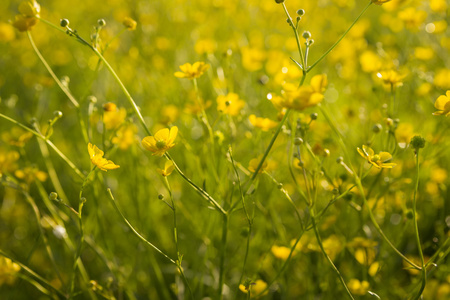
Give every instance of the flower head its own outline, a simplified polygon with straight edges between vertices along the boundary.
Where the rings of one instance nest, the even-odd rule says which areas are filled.
[[[92,145],[90,142],[88,145],[88,150],[91,162],[100,169],[104,171],[116,169],[120,167],[110,160],[103,158],[104,152],[97,147],[96,145]]]
[[[12,24],[15,27],[21,32],[27,31],[31,29],[36,24],[38,20],[36,17],[39,17],[40,10],[40,6],[35,0],[23,1],[19,6],[19,10],[20,14],[15,16],[15,19]]]
[[[136,29],[137,23],[136,21],[131,18],[127,17],[123,20],[122,24],[127,28],[127,29],[131,31]]]
[[[170,129],[166,128],[162,129],[156,132],[154,136],[148,136],[143,139],[142,142],[143,147],[147,150],[153,152],[153,155],[161,156],[175,145],[174,142],[178,132],[178,128],[175,126]]]
[[[277,126],[278,123],[274,121],[267,118],[265,118],[257,117],[253,114],[249,116],[249,120],[251,124],[255,127],[257,127],[264,131],[268,131],[273,128]]]
[[[239,289],[246,294],[250,292],[250,297],[253,298],[256,296],[262,296],[266,295],[269,291],[265,291],[262,295],[258,295],[263,291],[267,289],[267,283],[260,279],[257,280],[253,282],[251,281],[239,285]]]
[[[450,90],[447,90],[446,95],[442,95],[438,97],[434,105],[437,110],[438,108],[438,111],[434,112],[433,115],[444,115],[448,117],[450,114]]]
[[[180,66],[179,68],[180,68],[182,72],[179,71],[174,73],[175,77],[191,79],[198,78],[210,67],[210,65],[203,62],[195,62],[192,66],[190,63],[186,63]]]
[[[160,174],[164,177],[166,177],[170,175],[173,171],[175,168],[173,162],[170,160],[168,160],[165,162],[164,169],[159,169],[158,167],[157,172]]]
[[[394,86],[401,86],[404,78],[406,77],[406,74],[402,74],[394,70],[388,70],[386,71],[382,71],[378,73],[377,72],[377,77],[383,80],[384,83],[387,84]]]
[[[360,155],[364,158],[371,164],[380,169],[383,168],[391,168],[397,165],[394,163],[386,163],[386,161],[388,161],[392,159],[392,155],[390,153],[386,152],[380,152],[379,154],[375,154],[373,150],[369,147],[365,145],[363,145],[361,150],[358,146],[357,150]]]
[[[109,102],[103,105],[104,112],[103,113],[103,121],[107,130],[116,129],[123,123],[126,117],[126,109],[122,107],[122,108],[118,109],[116,105],[113,103]]]
[[[231,116],[236,116],[240,113],[241,109],[245,106],[245,102],[241,99],[240,99],[238,94],[234,93],[229,93],[226,95],[219,95],[217,98],[217,109],[218,111]]]

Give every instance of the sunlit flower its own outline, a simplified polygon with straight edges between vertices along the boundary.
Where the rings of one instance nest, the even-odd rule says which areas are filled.
[[[167,128],[162,129],[156,132],[154,136],[148,136],[143,139],[142,142],[143,147],[147,150],[153,152],[153,155],[161,156],[170,149],[175,146],[174,141],[176,138],[178,132],[178,128],[174,125],[170,130]]]
[[[104,171],[116,169],[120,167],[110,160],[103,158],[104,152],[97,147],[96,145],[92,145],[90,142],[88,145],[88,150],[91,162],[100,169]]]
[[[248,170],[254,173],[256,170],[263,156],[264,155],[259,155],[257,158],[251,159],[249,163]],[[259,173],[264,173],[262,172],[273,170],[275,167],[275,163],[272,161],[266,159],[263,163],[259,171]]]
[[[394,70],[388,70],[386,71],[382,71],[378,73],[377,72],[377,77],[383,80],[384,83],[387,84],[394,86],[401,86],[403,79],[407,76],[404,74],[402,74]]]
[[[21,14],[15,16],[15,20],[13,21],[12,25],[22,32],[30,30],[36,24],[38,20],[36,17],[38,17],[40,12],[40,5],[35,1],[30,0],[23,2],[19,5],[19,11]]]
[[[239,285],[239,289],[246,294],[250,292],[250,297],[253,298],[258,296],[263,296],[267,294],[268,293],[267,289],[263,294],[259,295],[259,294],[267,288],[267,283],[260,279],[256,280],[247,284],[241,284]]]
[[[168,176],[172,173],[175,168],[173,162],[171,160],[167,160],[165,163],[164,168],[162,169],[158,168],[157,171],[160,174],[164,177]]]
[[[394,163],[386,163],[386,161],[388,161],[392,159],[392,155],[390,153],[386,152],[380,152],[379,154],[375,154],[373,150],[369,147],[365,145],[363,145],[361,150],[358,146],[357,150],[360,155],[364,158],[371,164],[380,169],[383,168],[391,168],[397,165]]]
[[[35,167],[26,167],[26,168],[18,170],[16,170],[14,174],[18,178],[23,180],[27,183],[29,184],[35,180],[36,179],[42,182],[46,181],[48,176],[46,172],[41,171]]]
[[[278,124],[278,123],[274,121],[267,118],[265,118],[257,117],[253,114],[249,116],[249,120],[252,125],[264,131],[267,131],[271,129],[276,127]]]
[[[347,285],[352,294],[362,296],[366,294],[368,292],[369,288],[369,282],[365,281],[360,281],[357,279],[351,279],[348,283]]]
[[[20,13],[26,17],[38,17],[41,9],[40,4],[33,0],[28,0],[30,1],[25,1],[20,4],[18,9]]]
[[[13,284],[16,278],[15,274],[19,272],[21,268],[19,265],[10,260],[10,259],[3,256],[0,256],[0,286],[4,284],[5,283],[9,285]]]
[[[229,93],[226,95],[219,95],[217,98],[217,109],[218,111],[231,116],[235,116],[239,114],[241,110],[245,105],[245,102],[238,97],[240,96],[235,93]]]
[[[11,145],[19,147],[24,147],[25,144],[32,138],[33,134],[19,127],[14,127],[8,132],[3,132],[1,136],[3,141]]]
[[[127,109],[123,108],[118,109],[116,105],[113,103],[109,102],[103,105],[104,112],[103,115],[103,121],[107,130],[116,129],[125,121],[126,115],[126,110]]]
[[[125,150],[129,148],[136,140],[136,134],[138,131],[137,126],[133,124],[129,124],[118,128],[120,129],[116,132],[116,136],[112,138],[112,143],[118,145],[119,149]]]
[[[123,24],[127,29],[131,31],[131,30],[135,30],[137,25],[137,22],[131,18],[127,17],[123,20],[122,24]]]
[[[434,112],[433,115],[444,115],[448,117],[450,114],[450,90],[446,90],[446,95],[442,95],[438,97],[434,105],[437,110],[438,108],[438,111]]]
[[[210,65],[203,62],[195,62],[192,66],[190,63],[186,63],[180,66],[179,68],[180,68],[182,72],[178,71],[174,73],[175,77],[191,79],[198,78],[210,67]]]
[[[271,248],[271,251],[272,253],[275,257],[280,259],[285,260],[289,257],[291,250],[290,248],[282,246],[273,245]]]

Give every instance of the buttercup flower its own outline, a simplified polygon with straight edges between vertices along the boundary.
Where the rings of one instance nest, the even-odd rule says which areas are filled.
[[[288,258],[291,251],[291,249],[287,247],[274,245],[271,247],[271,251],[274,256],[279,259],[285,260]]]
[[[23,2],[19,5],[19,11],[21,14],[15,16],[15,21],[11,24],[15,27],[21,32],[27,31],[31,29],[36,24],[38,20],[36,17],[38,17],[40,12],[40,5],[36,1],[32,0]]]
[[[142,142],[143,147],[147,150],[153,152],[153,155],[161,156],[175,145],[174,142],[178,132],[178,128],[175,126],[170,129],[165,128],[156,132],[154,136],[148,136],[143,139]]]
[[[235,93],[229,93],[226,95],[219,95],[217,98],[217,109],[218,111],[231,116],[237,116],[240,112],[241,109],[245,106],[245,102],[238,97],[240,96]]]
[[[386,71],[382,71],[378,73],[377,72],[377,77],[383,80],[384,83],[387,84],[394,86],[401,86],[403,79],[407,76],[404,74],[402,74],[394,70],[388,70]]]
[[[16,275],[21,269],[21,267],[17,264],[13,262],[8,258],[1,256],[0,257],[0,286],[4,284],[5,283],[9,285],[12,285],[16,279]]]
[[[210,67],[210,65],[203,62],[195,62],[192,66],[190,63],[186,63],[180,66],[179,68],[180,68],[182,72],[178,71],[174,73],[175,77],[191,79],[198,78]]]
[[[158,167],[157,172],[160,174],[164,177],[168,176],[172,173],[175,168],[173,162],[170,160],[168,160],[165,162],[164,169],[159,169]]]
[[[239,289],[246,294],[250,292],[250,297],[253,298],[253,297],[258,295],[264,290],[267,288],[267,283],[262,280],[259,279],[254,282],[251,282],[245,285],[241,284],[239,285]],[[269,292],[267,291],[261,295],[259,296],[263,296],[267,294]]]
[[[259,128],[264,131],[267,131],[277,126],[278,123],[274,121],[267,118],[265,118],[257,117],[253,114],[249,116],[249,120],[252,125]]]
[[[392,159],[392,155],[390,153],[386,152],[380,152],[379,154],[375,154],[373,150],[369,147],[365,145],[363,145],[361,150],[358,146],[357,150],[360,155],[364,158],[371,164],[380,169],[383,168],[391,168],[397,165],[394,163],[386,163],[386,161],[388,161]]]
[[[390,1],[392,0],[371,0],[371,2],[377,5],[381,5]]]
[[[448,117],[450,114],[450,90],[446,90],[446,95],[442,95],[438,97],[434,105],[437,110],[438,108],[438,111],[434,112],[433,115],[444,115]]]
[[[116,105],[113,103],[109,102],[103,105],[104,112],[103,115],[103,121],[107,130],[116,129],[123,123],[126,117],[126,109],[122,107],[122,108],[118,109]]]
[[[127,17],[123,20],[122,24],[127,28],[127,29],[131,31],[136,29],[137,23],[136,21],[131,18]]]
[[[88,145],[88,150],[91,162],[100,169],[104,171],[116,169],[120,167],[110,160],[103,158],[104,152],[97,147],[96,145],[92,145],[90,142]]]

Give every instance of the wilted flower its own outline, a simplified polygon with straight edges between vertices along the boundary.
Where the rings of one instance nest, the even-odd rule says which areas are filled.
[[[444,115],[448,117],[450,114],[450,90],[447,90],[446,95],[442,95],[438,97],[434,105],[437,110],[438,108],[438,111],[434,112],[433,115]]]
[[[103,158],[104,152],[97,147],[96,145],[92,145],[90,142],[88,145],[88,150],[91,162],[100,169],[104,171],[116,169],[120,167],[110,160]]]
[[[174,142],[178,132],[178,128],[175,126],[170,129],[166,128],[162,129],[156,132],[154,136],[148,136],[143,139],[142,142],[143,147],[147,150],[153,152],[153,155],[161,156],[175,145]]]
[[[369,147],[365,145],[363,145],[361,150],[358,146],[357,150],[360,155],[364,158],[371,164],[380,169],[383,168],[391,168],[397,165],[394,163],[386,163],[386,161],[388,161],[392,159],[392,155],[390,153],[386,152],[381,152],[378,154],[374,154],[374,150]]]
[[[210,65],[203,62],[195,62],[192,66],[190,63],[186,63],[180,66],[179,68],[180,68],[182,72],[178,71],[174,73],[175,77],[191,79],[198,78],[210,67]]]

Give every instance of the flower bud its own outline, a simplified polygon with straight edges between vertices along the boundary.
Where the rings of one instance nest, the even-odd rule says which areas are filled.
[[[103,19],[99,19],[97,22],[100,27],[102,27],[106,25],[106,21]]]
[[[49,195],[49,200],[54,201],[56,201],[58,198],[58,194],[55,192],[51,192]]]
[[[344,160],[342,156],[341,156],[337,158],[336,161],[338,164],[341,164]]]
[[[63,115],[64,114],[60,111],[56,111],[53,113],[56,119],[57,117],[58,119],[62,117]]]
[[[425,147],[425,139],[423,137],[419,136],[414,136],[411,140],[410,144],[413,148],[417,150]]]
[[[304,9],[300,9],[296,11],[297,15],[302,16],[305,14],[305,10]]]
[[[302,36],[304,39],[308,39],[311,38],[311,33],[308,31],[304,31],[302,35]]]
[[[126,17],[122,23],[128,30],[135,30],[137,25],[137,22],[134,20],[128,17],[127,18]]]
[[[69,23],[69,20],[67,19],[61,19],[60,22],[60,26],[66,28],[64,27],[68,27]]]
[[[159,200],[163,200],[164,199],[164,195],[163,194],[159,194],[158,197]]]
[[[88,98],[87,98],[89,102],[94,104],[97,103],[97,98],[96,97],[91,95],[92,96],[88,96]]]
[[[280,182],[277,186],[277,188],[281,190],[283,188],[283,184],[281,183]]]
[[[316,120],[318,118],[318,114],[316,113],[312,113],[310,116],[310,117],[312,120]]]
[[[379,133],[382,129],[382,128],[381,124],[376,124],[372,127],[372,131],[375,133]]]
[[[298,137],[296,139],[295,137],[294,144],[298,146],[302,144],[303,144],[304,140],[303,142],[303,139],[302,139]]]
[[[280,4],[284,2],[284,0],[275,0],[276,3]]]

